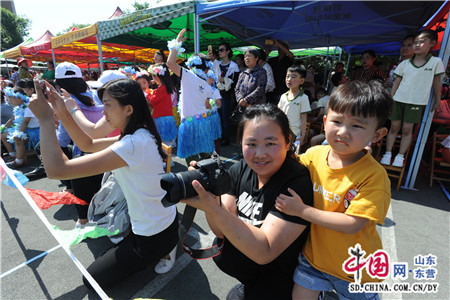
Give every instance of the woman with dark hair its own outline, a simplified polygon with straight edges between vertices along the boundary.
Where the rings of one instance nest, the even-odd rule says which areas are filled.
[[[112,127],[120,129],[120,137],[93,139],[80,129],[64,106],[64,99],[48,84],[49,103],[54,107],[62,106],[60,118],[70,135],[80,148],[93,154],[69,160],[64,155],[58,145],[53,125],[53,110],[40,90],[32,100],[30,107],[41,123],[41,151],[47,173],[50,178],[69,179],[90,176],[108,171],[112,171],[125,196],[133,230],[120,242],[95,260],[87,269],[96,281],[103,287],[119,283],[125,278],[154,264],[176,247],[178,240],[178,224],[175,206],[165,208],[160,202],[165,193],[160,184],[161,176],[163,172],[163,158],[167,157],[162,148],[161,139],[151,116],[148,104],[138,83],[130,79],[119,79],[107,83],[97,92],[103,102],[105,118]],[[84,279],[85,284],[90,287],[89,283]]]
[[[192,184],[199,196],[182,202],[204,211],[209,225],[219,242],[223,240],[223,249],[220,255],[214,257],[214,261],[222,271],[238,280],[243,284],[231,290],[226,299],[291,299],[292,280],[298,255],[306,241],[308,221],[282,213],[275,208],[275,202],[278,195],[290,189],[302,194],[301,198],[312,204],[313,198],[312,184],[307,169],[297,162],[290,146],[290,132],[288,118],[282,111],[272,104],[253,105],[246,109],[238,126],[238,138],[242,145],[243,159],[232,166],[229,170],[231,178],[231,189],[219,198],[205,190],[198,181],[194,180]]]
[[[52,61],[48,61],[47,64],[47,68],[43,73],[42,79],[43,77],[43,79],[52,83],[55,79],[55,71],[54,64]]]
[[[56,84],[69,93],[70,97],[76,101],[77,107],[71,110],[70,113],[75,113],[76,110],[80,110],[90,122],[95,123],[102,118],[102,114],[103,106],[94,91],[89,90],[88,86],[82,77],[82,73],[79,67],[69,62],[63,62],[57,66],[55,72]],[[97,193],[101,186],[102,174],[83,178],[79,178],[73,179],[67,187],[72,189],[74,195],[90,204],[90,202],[95,193]],[[64,148],[70,144],[72,138],[66,130],[65,126],[60,122],[57,135],[59,145]],[[88,221],[87,217],[88,205],[75,205],[78,215],[78,219],[76,224],[76,228],[83,228]],[[81,155],[85,155],[87,151],[82,151],[75,142],[72,155],[74,157]]]
[[[157,50],[154,55],[154,64],[161,64],[166,62],[166,56],[163,50]]]
[[[264,104],[266,101],[265,90],[267,82],[267,78],[266,71],[258,65],[260,54],[260,50],[255,48],[248,48],[245,53],[244,59],[247,66],[246,70],[240,73],[238,81],[235,90],[236,101],[237,101],[239,106],[246,107],[250,105],[259,104]]]
[[[363,52],[360,62],[362,67],[354,70],[352,76],[351,75],[352,80],[360,80],[366,82],[368,82],[374,79],[379,79],[384,81],[384,74],[382,70],[378,68],[375,64],[376,58],[376,54],[374,50],[368,49]]]
[[[230,144],[230,130],[231,126],[230,121],[230,117],[234,96],[234,90],[239,74],[239,68],[237,64],[231,60],[233,53],[229,44],[225,42],[219,43],[218,54],[221,61],[215,60],[212,49],[208,49],[208,55],[213,63],[213,71],[219,77],[217,87],[219,89],[221,97],[221,104],[223,106],[219,109],[221,116],[222,125],[223,129],[222,133],[222,145],[225,146]]]
[[[160,134],[163,142],[167,145],[171,145],[172,141],[176,139],[177,133],[177,128],[174,116],[172,110],[172,101],[171,94],[175,91],[175,87],[171,78],[169,70],[166,63],[153,65],[148,69],[158,87],[153,90],[152,94],[147,96],[147,99],[152,108],[152,116],[156,124],[158,131]]]

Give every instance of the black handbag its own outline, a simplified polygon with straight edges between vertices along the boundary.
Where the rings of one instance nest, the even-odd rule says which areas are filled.
[[[230,122],[234,124],[240,123],[239,122],[245,110],[245,107],[238,105],[232,113],[230,117]]]

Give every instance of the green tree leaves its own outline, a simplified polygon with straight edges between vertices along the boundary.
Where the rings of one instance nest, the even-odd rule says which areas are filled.
[[[1,51],[9,49],[23,42],[23,39],[28,33],[29,28],[31,24],[30,20],[24,17],[17,16],[10,11],[2,7],[1,10]]]

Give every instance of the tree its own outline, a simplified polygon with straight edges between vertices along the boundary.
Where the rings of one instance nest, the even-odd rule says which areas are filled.
[[[151,5],[147,2],[139,3],[136,1],[132,4],[133,10],[129,9],[127,9],[123,10],[124,14],[129,14],[139,10],[148,9],[150,6]],[[156,0],[158,1],[154,1],[152,2],[158,3],[162,0]]]
[[[65,29],[60,32],[57,33],[56,36],[59,36],[66,33],[74,27],[76,27],[78,29],[84,28],[89,26],[92,24],[79,24],[73,23],[72,25]]]
[[[28,33],[29,28],[31,24],[30,20],[24,17],[17,16],[7,9],[2,7],[1,10],[1,51],[9,49],[23,42],[24,38]]]

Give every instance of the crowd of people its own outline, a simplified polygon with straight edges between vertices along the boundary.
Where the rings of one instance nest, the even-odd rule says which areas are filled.
[[[377,299],[378,295],[371,293],[350,294],[347,286],[356,279],[343,271],[342,265],[348,255],[348,249],[358,243],[369,254],[383,248],[375,227],[377,223],[383,223],[390,203],[390,182],[382,165],[403,166],[405,149],[410,146],[412,127],[419,122],[432,86],[434,90],[432,109],[438,109],[441,102],[441,77],[444,73],[443,62],[429,53],[437,40],[436,32],[426,30],[405,38],[400,51],[401,59],[385,74],[376,65],[376,53],[370,49],[361,54],[361,68],[353,69],[347,80],[343,63],[338,63],[328,77],[329,84],[320,82],[314,66],[295,59],[286,42],[270,39],[265,49],[249,48],[234,60],[231,46],[224,41],[215,49],[209,47],[207,55],[195,54],[180,65],[176,58],[184,52],[185,29],[173,40],[168,42],[169,56],[160,50],[155,54],[154,63],[147,68],[127,67],[117,70],[107,70],[94,80],[73,63],[63,62],[54,67],[51,61],[42,76],[31,76],[28,60],[21,59],[10,83],[2,79],[2,143],[6,150],[3,156],[9,168],[18,169],[26,163],[24,157],[27,150],[36,149],[42,162],[33,175],[46,173],[48,177],[62,180],[68,191],[89,203],[96,192],[101,189],[103,173],[111,171],[125,196],[131,225],[129,233],[88,267],[88,271],[102,287],[114,285],[130,275],[154,264],[156,273],[167,273],[175,265],[179,226],[176,206],[163,207],[161,200],[166,193],[160,186],[166,155],[163,144],[176,148],[176,155],[192,165],[233,142],[241,143],[243,158],[228,170],[231,176],[231,189],[220,197],[209,192],[195,179],[192,184],[199,196],[182,201],[205,212],[208,224],[219,242],[227,244],[214,261],[221,270],[242,283],[230,291],[227,299],[317,299],[320,292],[335,290],[341,299]],[[367,148],[378,142],[387,135],[386,153],[379,164]],[[90,225],[86,205],[77,207],[76,229]],[[402,133],[400,150],[392,163],[391,146],[401,128]],[[378,281],[364,273],[361,283]],[[277,48],[278,56],[267,59],[273,47]]]

